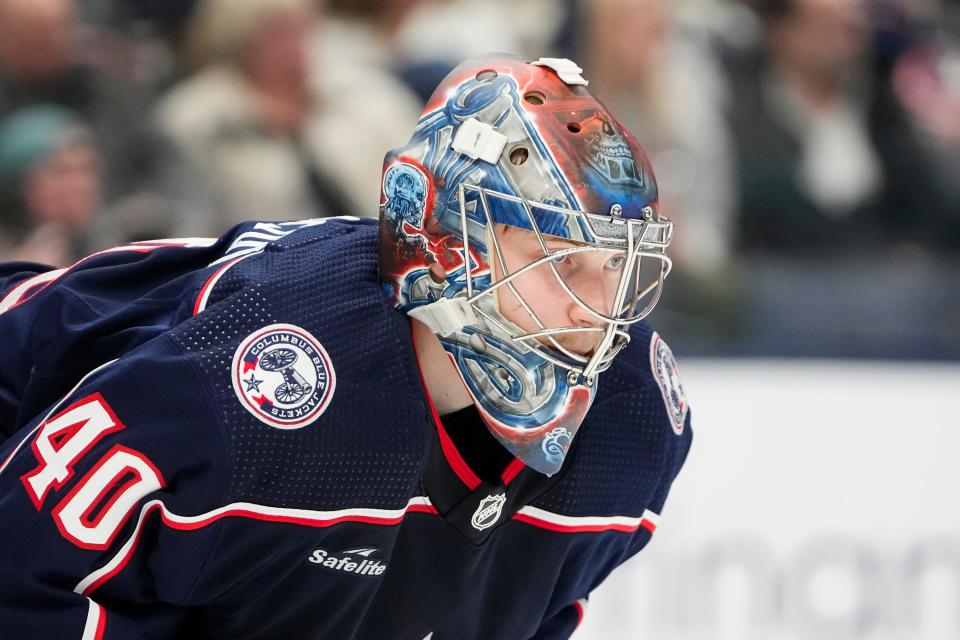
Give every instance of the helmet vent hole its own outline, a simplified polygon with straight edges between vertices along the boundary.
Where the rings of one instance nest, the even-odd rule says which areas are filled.
[[[527,148],[523,147],[517,147],[511,151],[509,156],[510,162],[514,165],[521,165],[525,163],[528,159],[529,155]]]
[[[567,125],[567,129],[571,132],[576,134],[581,132],[582,128],[579,122],[572,122]]]
[[[546,100],[544,94],[537,92],[529,92],[524,95],[524,100],[528,103],[535,105],[542,105]]]
[[[490,82],[498,76],[497,72],[493,70],[483,70],[476,75],[476,79],[481,82]]]

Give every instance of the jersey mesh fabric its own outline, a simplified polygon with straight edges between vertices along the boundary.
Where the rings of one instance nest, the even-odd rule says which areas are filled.
[[[631,342],[612,368],[600,376],[598,394],[574,443],[576,449],[560,483],[533,504],[538,508],[567,515],[610,515],[641,516],[637,506],[650,504],[653,489],[663,482],[669,482],[679,469],[673,468],[682,460],[690,442],[689,424],[680,437],[676,435],[667,421],[659,388],[651,375],[649,362],[650,328],[644,321],[633,326]],[[624,416],[629,416],[629,432],[624,429]]]
[[[227,433],[233,467],[228,499],[312,510],[330,510],[353,507],[400,508],[414,495],[425,443],[423,406],[417,401],[419,393],[411,384],[410,365],[401,355],[404,351],[397,341],[410,339],[403,316],[387,307],[377,280],[375,227],[333,222],[298,232],[268,245],[263,253],[236,264],[231,277],[245,283],[237,293],[220,294],[181,338],[186,349],[195,351],[206,376],[213,383]],[[330,405],[314,423],[295,430],[276,429],[256,419],[239,403],[231,383],[232,358],[240,342],[254,331],[274,323],[293,324],[309,331],[328,351],[337,381]],[[223,282],[223,293],[234,289],[230,282]],[[398,429],[383,429],[384,425],[398,425]]]

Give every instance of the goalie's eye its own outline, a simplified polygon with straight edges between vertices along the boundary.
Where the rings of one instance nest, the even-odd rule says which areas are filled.
[[[619,255],[611,257],[606,264],[606,268],[618,271],[623,269],[626,262],[625,256]]]

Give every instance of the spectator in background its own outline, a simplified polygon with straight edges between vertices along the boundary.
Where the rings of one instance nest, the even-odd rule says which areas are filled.
[[[493,51],[509,51],[535,59],[552,53],[550,46],[569,8],[567,4],[553,0],[488,0],[482,3],[471,0],[434,0],[417,3],[394,36],[394,48],[403,59],[410,61],[425,59],[455,61],[465,54],[477,55]]]
[[[948,208],[942,186],[935,181],[929,158],[885,85],[870,75],[868,14],[863,0],[754,0],[764,25],[758,73],[746,73],[737,78],[732,118],[737,143],[738,177],[740,202],[739,239],[744,248],[754,251],[792,252],[810,249],[829,252],[882,250],[894,243],[909,242],[928,244],[938,241],[936,231]]]
[[[402,28],[409,11],[424,0],[327,0],[325,13],[312,34],[310,52],[310,84],[315,102],[314,118],[307,132],[309,146],[316,149],[325,171],[341,186],[349,202],[351,214],[372,217],[379,209],[380,182],[382,175],[383,150],[398,147],[405,143],[419,116],[423,105],[415,94],[394,75],[395,56],[392,51],[392,43],[396,30]]]
[[[402,23],[398,23],[391,36],[391,49],[401,76],[426,103],[436,85],[460,60],[491,52],[510,52],[534,60],[540,57],[558,57],[558,52],[551,46],[571,9],[571,2],[554,0],[425,0],[412,4]],[[365,0],[331,0],[335,3],[363,4]],[[405,0],[391,0],[396,4],[404,4]]]
[[[430,0],[325,0],[322,4],[330,30],[335,32],[332,37],[343,36],[337,40],[352,49],[350,58],[376,66],[387,67],[393,63],[395,39],[407,23],[412,12],[421,4],[436,5]]]
[[[944,31],[926,39],[916,38],[892,62],[891,81],[896,97],[909,116],[923,142],[935,159],[935,170],[950,198],[949,217],[945,219],[942,237],[954,248],[960,250],[960,180],[956,180],[960,172],[960,33],[951,33]],[[914,26],[913,31],[923,28]],[[909,34],[911,30],[903,29]]]
[[[158,108],[158,124],[191,159],[213,191],[216,202],[215,230],[219,232],[234,223],[252,218],[283,219],[311,218],[323,213],[348,214],[348,206],[338,185],[326,175],[305,143],[305,132],[310,125],[313,104],[308,85],[307,48],[314,18],[308,0],[204,0],[198,7],[189,26],[185,54],[198,69],[195,75],[177,84],[161,101]]]
[[[750,354],[799,356],[953,358],[960,350],[956,319],[960,313],[953,235],[944,232],[954,211],[934,159],[898,103],[874,55],[871,7],[865,0],[751,0],[761,24],[755,61],[734,68],[731,119],[736,148],[739,209],[736,227],[742,268],[736,274],[736,351]]]
[[[249,218],[294,219],[331,215],[376,216],[384,149],[403,142],[396,137],[413,127],[420,109],[413,97],[375,65],[363,60],[355,48],[321,26],[309,0],[203,0],[190,26],[187,55],[200,63],[198,73],[175,87],[160,103],[157,117],[163,129],[188,153],[213,188],[218,201],[219,229]],[[325,45],[328,35],[334,45],[342,41],[344,50]]]
[[[116,196],[128,190],[135,170],[146,150],[136,149],[129,140],[131,131],[137,129],[136,119],[137,109],[131,102],[134,98],[131,91],[112,82],[95,69],[77,62],[73,45],[75,4],[70,0],[0,0],[0,118],[30,104],[57,104],[75,111],[93,132],[107,163],[111,165],[111,182],[106,186],[109,196]]]
[[[724,263],[729,252],[732,199],[731,143],[724,115],[727,87],[702,32],[682,28],[674,19],[674,5],[667,0],[595,0],[584,6],[586,24],[585,73],[593,89],[635,135],[650,155],[657,174],[662,209],[678,226],[674,255],[688,271],[707,272]]]
[[[202,230],[207,204],[205,192],[170,145],[145,123],[146,102],[138,87],[119,81],[96,67],[84,62],[73,40],[78,27],[74,0],[0,0],[0,119],[31,105],[56,105],[71,110],[88,131],[98,151],[101,162],[101,193],[111,212],[93,248],[148,236],[195,235]]]
[[[91,251],[90,225],[101,206],[100,158],[95,148],[91,132],[82,125],[76,114],[57,106],[33,106],[22,109],[0,123],[0,260],[25,260],[59,266],[70,264]]]

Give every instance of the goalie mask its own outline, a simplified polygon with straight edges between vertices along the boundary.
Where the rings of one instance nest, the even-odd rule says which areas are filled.
[[[461,376],[485,424],[501,444],[530,467],[550,476],[558,470],[596,393],[600,375],[629,341],[628,326],[646,316],[657,302],[671,264],[665,253],[671,239],[672,224],[658,213],[656,185],[650,164],[636,140],[587,90],[579,68],[569,60],[545,59],[533,63],[502,56],[473,59],[454,69],[434,92],[407,146],[389,152],[384,162],[380,214],[380,278],[397,308],[425,324],[435,333]]]

